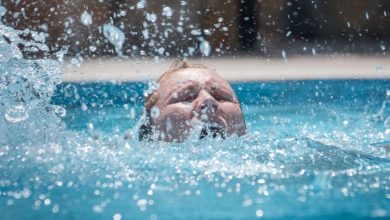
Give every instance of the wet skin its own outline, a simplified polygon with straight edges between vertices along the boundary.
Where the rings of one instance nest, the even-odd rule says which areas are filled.
[[[162,140],[167,141],[182,142],[188,138],[190,132],[194,125],[200,122],[207,125],[209,133],[216,132],[212,135],[217,137],[217,132],[221,136],[236,134],[240,136],[245,134],[246,130],[245,124],[239,102],[234,92],[228,82],[216,73],[209,69],[203,68],[185,68],[173,73],[160,82],[160,88],[157,90],[158,100],[154,106],[159,108],[160,114],[156,117],[151,117],[152,124],[160,131],[164,133]],[[208,132],[202,131],[203,135]]]

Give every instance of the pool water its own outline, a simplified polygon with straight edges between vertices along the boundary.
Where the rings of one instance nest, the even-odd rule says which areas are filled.
[[[20,133],[27,133],[43,120],[47,124],[57,124],[39,131],[32,136],[24,135],[26,141],[4,144],[0,149],[0,210],[3,219],[250,219],[258,218],[271,219],[351,219],[390,218],[390,80],[325,80],[321,81],[241,82],[232,84],[241,102],[248,128],[248,135],[240,138],[232,137],[224,141],[208,139],[201,140],[191,139],[182,144],[156,143],[142,145],[137,141],[136,125],[142,112],[144,90],[148,88],[147,82],[120,83],[59,83],[50,104],[65,107],[66,113],[59,122],[57,118],[36,118],[18,123]]]
[[[222,140],[206,138],[198,141],[199,133],[195,133],[184,143],[157,143],[141,144],[137,139],[137,125],[142,113],[144,93],[153,83],[138,82],[128,83],[61,83],[61,63],[49,59],[27,60],[19,49],[22,45],[24,52],[49,52],[49,47],[45,43],[46,34],[28,30],[19,30],[4,25],[0,22],[0,219],[248,219],[260,218],[269,219],[351,219],[390,218],[390,80],[348,80],[249,82],[234,83],[233,87],[240,98],[249,133],[241,138],[233,137]],[[109,36],[121,36],[118,30],[108,26],[104,34],[120,55],[124,38],[120,37],[116,41]],[[66,51],[59,51],[55,56],[62,63]],[[0,5],[0,17],[6,14],[6,9]]]

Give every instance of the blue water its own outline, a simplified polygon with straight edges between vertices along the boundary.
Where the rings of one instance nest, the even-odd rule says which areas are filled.
[[[65,107],[67,114],[61,120],[60,130],[46,132],[53,135],[37,143],[27,142],[2,146],[0,154],[0,212],[3,219],[256,219],[351,219],[390,218],[390,91],[390,80],[327,80],[323,81],[299,81],[234,83],[233,87],[240,99],[249,131],[248,135],[223,141],[209,140],[191,140],[182,144],[155,143],[142,147],[136,139],[134,127],[141,114],[143,102],[143,92],[148,86],[144,83],[83,83],[79,84],[63,83],[58,85],[50,104]]]
[[[138,142],[136,125],[140,118],[143,104],[143,93],[148,87],[147,83],[61,83],[61,63],[49,59],[33,60],[25,59],[18,46],[24,46],[24,51],[43,52],[50,50],[45,43],[45,34],[28,30],[19,30],[3,25],[0,20],[0,219],[236,219],[349,219],[390,218],[390,80],[340,80],[308,81],[256,82],[233,83],[233,87],[240,98],[249,133],[241,138],[231,137],[223,141],[210,139],[198,140],[197,133],[184,143],[154,143],[143,145]],[[122,38],[120,42],[112,42],[120,55]],[[59,61],[63,60],[64,50],[56,54]],[[0,18],[7,10],[0,6]],[[20,37],[30,33],[31,38]]]

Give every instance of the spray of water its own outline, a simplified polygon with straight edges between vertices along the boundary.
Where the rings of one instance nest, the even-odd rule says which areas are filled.
[[[50,59],[34,60],[25,59],[17,46],[23,45],[31,51],[48,50],[44,40],[46,35],[41,33],[15,30],[0,23],[0,193],[0,198],[6,198],[8,206],[12,206],[15,200],[21,199],[32,200],[33,209],[49,206],[52,213],[64,213],[72,207],[75,201],[84,200],[92,212],[102,214],[113,200],[119,200],[122,204],[134,203],[139,210],[144,211],[158,204],[162,208],[184,207],[181,203],[166,202],[171,207],[165,207],[162,199],[153,200],[152,195],[180,195],[179,200],[191,196],[200,204],[209,199],[208,193],[221,198],[235,195],[241,206],[254,208],[252,216],[272,215],[263,211],[279,210],[280,216],[288,215],[305,206],[311,207],[311,214],[335,211],[337,207],[327,210],[327,206],[319,205],[318,201],[344,201],[360,195],[364,198],[364,192],[368,191],[374,196],[382,195],[381,186],[388,186],[390,169],[388,163],[389,156],[384,145],[368,145],[359,140],[352,140],[362,133],[350,136],[337,131],[321,134],[310,132],[303,126],[296,135],[287,135],[281,132],[263,133],[256,131],[240,138],[236,137],[213,138],[211,134],[199,139],[199,134],[213,132],[212,128],[204,129],[204,125],[195,126],[187,142],[181,144],[156,142],[149,144],[142,144],[132,136],[116,135],[95,135],[65,129],[61,119],[66,113],[64,108],[49,103],[55,88],[61,81],[60,64]],[[121,56],[125,37],[118,27],[108,23],[103,26],[103,34]],[[388,117],[385,112],[387,100],[378,113],[374,122],[388,124]],[[201,40],[200,50],[204,56],[210,56],[212,46],[205,40]],[[89,26],[93,20],[85,11],[81,16],[83,24]],[[172,9],[164,7],[161,14],[168,19],[172,16]],[[154,14],[147,14],[147,20],[152,25],[157,19]],[[19,36],[27,33],[34,39],[28,42]],[[359,205],[364,216],[372,210]],[[145,0],[136,3],[136,8],[144,8]],[[148,92],[155,90],[157,84],[151,83]],[[0,15],[5,15],[5,9],[0,6]],[[144,38],[148,39],[149,32],[144,32]],[[356,211],[356,206],[348,206],[351,210]],[[114,219],[123,216],[116,212]],[[164,54],[164,49],[158,49],[160,54]],[[79,195],[78,191],[84,191],[85,195]],[[206,197],[198,197],[203,191]],[[288,197],[293,201],[282,201]],[[287,58],[283,50],[282,57]],[[129,195],[125,199],[121,194]]]

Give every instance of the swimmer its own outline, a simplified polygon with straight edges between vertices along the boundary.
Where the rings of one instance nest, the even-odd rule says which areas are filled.
[[[188,138],[195,125],[201,125],[199,137],[201,139],[207,136],[225,138],[232,135],[243,136],[246,132],[246,127],[239,100],[228,82],[213,70],[202,65],[196,64],[190,64],[185,61],[178,61],[158,79],[159,87],[147,96],[145,101],[144,120],[139,130],[139,137],[140,141],[157,140],[169,142],[183,142]]]

